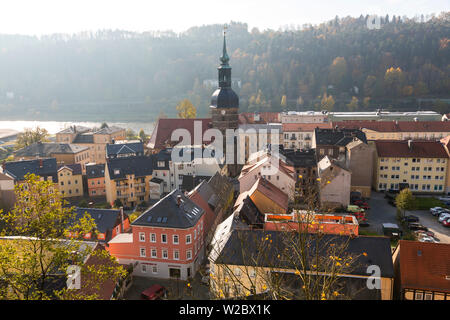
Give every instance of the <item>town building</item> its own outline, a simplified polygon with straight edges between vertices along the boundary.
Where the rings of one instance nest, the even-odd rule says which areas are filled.
[[[14,179],[6,174],[0,173],[0,209],[2,209],[5,211],[13,207],[13,206],[15,202],[14,183]]]
[[[319,183],[319,190],[320,202],[323,208],[328,208],[347,207],[350,203],[351,181],[352,173],[345,168],[345,166],[335,159],[326,156],[318,162],[318,170],[317,168]]]
[[[105,164],[98,164],[92,163],[94,164],[86,164],[86,176],[88,192],[89,197],[93,197],[104,196],[106,195],[105,176]]]
[[[122,264],[135,264],[134,275],[162,278],[174,278],[185,280],[194,276],[204,258],[204,242],[206,230],[205,226],[205,211],[178,190],[174,190],[146,211],[131,223],[131,233],[121,233],[108,242],[108,250]]]
[[[90,162],[90,155],[88,147],[67,143],[53,143],[37,142],[16,151],[14,154],[15,159],[20,160],[31,160],[41,158],[55,158],[58,165],[63,165],[80,164],[84,173],[85,171],[85,165]]]
[[[374,164],[374,170],[373,187],[376,191],[393,190],[400,190],[402,185],[408,187],[414,193],[445,193],[448,161],[448,155],[443,145],[438,141],[416,141],[410,140],[406,141],[392,140],[377,140],[375,143],[376,148]]]
[[[345,161],[345,166],[351,173],[351,192],[358,192],[365,198],[370,198],[372,185],[374,154],[375,148],[373,144],[364,143],[363,141],[357,139],[347,144],[346,149],[347,151]]]
[[[309,124],[313,123],[315,124],[324,123],[328,122],[328,117],[326,112],[320,111],[288,111],[286,112],[281,112],[280,115],[281,123],[286,124],[292,124],[296,123]]]
[[[257,207],[258,211],[264,214],[266,213],[281,214],[286,214],[288,210],[288,195],[282,191],[273,184],[267,180],[263,178],[258,178],[258,179],[251,188],[247,191],[241,192],[238,197],[235,203],[234,208],[238,207],[248,196],[252,200],[253,204]]]
[[[239,134],[238,146],[239,150],[237,157],[238,161],[244,162],[248,160],[251,154],[260,150],[267,148],[268,145],[276,145],[283,144],[283,132],[282,125],[278,123],[272,123],[268,124],[239,124]]]
[[[77,197],[82,197],[84,194],[83,182],[81,164],[71,164],[69,165],[64,165],[58,166],[58,187],[61,194],[64,198]]]
[[[314,134],[315,128],[324,129],[332,129],[332,123],[283,123],[282,127],[283,135],[283,143],[284,149],[291,149],[295,150],[308,149],[312,148],[312,141]]]
[[[105,168],[105,176],[106,196],[107,202],[113,206],[117,199],[126,207],[133,207],[144,202],[150,201],[150,191],[149,182],[152,178],[153,166],[153,158],[150,156],[140,156],[138,157],[132,157],[108,159]]]
[[[58,180],[57,169],[57,163],[55,158],[43,158],[39,159],[31,160],[16,161],[6,162],[2,164],[2,173],[14,179],[14,184],[23,183],[27,174],[34,174],[40,177],[41,180],[50,181],[57,184]]]
[[[433,243],[414,241],[400,240],[393,254],[393,259],[395,274],[394,291],[395,289],[394,298],[402,300],[450,300],[450,244],[444,243]]]
[[[318,161],[324,157],[324,156],[328,156],[336,159],[341,158],[345,158],[346,152],[346,148],[347,144],[357,139],[363,141],[361,142],[367,143],[366,137],[364,133],[360,130],[356,129],[342,129],[338,128],[328,129],[318,129],[316,128],[314,132],[312,143],[312,148],[316,149],[316,156]]]
[[[327,112],[329,122],[342,122],[352,120],[365,120],[388,121],[431,121],[441,121],[442,115],[434,111],[417,111],[411,112],[407,111],[403,112],[398,112],[378,110],[377,111],[353,112]]]
[[[106,163],[106,145],[113,143],[113,141],[126,139],[126,130],[115,126],[107,127],[98,130],[94,130],[84,127],[76,126],[72,126],[61,131],[56,134],[56,142],[61,143],[68,143],[86,147],[89,148],[90,158],[90,162],[101,163]]]
[[[447,161],[447,175],[445,181],[446,181],[445,190],[445,194],[450,194],[450,161]],[[450,159],[450,150],[449,146],[450,142],[450,135],[446,137],[440,140],[440,141],[444,148],[446,152]]]
[[[292,246],[299,242],[295,239],[301,235],[295,232],[291,233],[292,241],[286,241],[286,233],[277,231],[253,230],[248,230],[230,227],[231,223],[227,221],[221,232],[222,236],[214,244],[214,248],[208,257],[210,264],[210,290],[223,298],[236,298],[266,292],[270,286],[272,277],[277,277],[277,283],[287,292],[301,296],[302,283],[298,274],[299,270],[303,270],[302,263],[294,254],[285,259],[284,257],[295,250]],[[329,257],[331,246],[343,246],[342,256],[354,258],[354,268],[350,268],[346,273],[339,275],[339,293],[343,299],[384,300],[391,300],[394,274],[390,242],[388,237],[377,237],[359,236],[350,238],[346,235],[324,234],[319,238],[311,234],[305,234],[303,239],[308,245],[306,250],[312,261],[307,261],[307,271],[313,271],[313,260],[316,255],[319,260]],[[380,271],[380,288],[369,289],[366,282],[372,274],[367,267],[377,265]]]
[[[294,200],[294,195],[296,179],[294,168],[286,162],[281,154],[261,153],[261,155],[253,159],[253,155],[251,155],[246,165],[244,165],[238,178],[239,182],[240,193],[250,190],[256,181],[260,178],[264,178],[270,182],[283,192],[287,194],[290,202]]]
[[[280,113],[278,112],[244,112],[239,114],[239,124],[268,124],[281,123]]]
[[[348,121],[333,123],[333,126],[338,126],[338,128],[353,129],[359,129],[365,133],[367,140],[407,140],[411,139],[416,140],[438,140],[447,136],[450,135],[450,122],[444,121],[396,121]]]
[[[144,147],[142,142],[131,142],[119,143],[116,141],[112,141],[115,143],[110,144],[109,142],[106,146],[106,157],[109,159],[124,157],[137,156],[144,156]]]

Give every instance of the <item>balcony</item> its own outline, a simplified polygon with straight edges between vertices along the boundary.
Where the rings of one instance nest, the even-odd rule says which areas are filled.
[[[135,196],[145,196],[145,192],[137,192],[136,191]]]
[[[119,185],[115,187],[117,188],[115,189],[122,190],[129,188],[128,187],[128,185]]]
[[[120,194],[122,195],[117,195],[117,198],[120,199],[124,199],[129,197],[129,195],[127,194]]]
[[[146,184],[144,183],[135,183],[134,186],[137,187],[145,187]]]

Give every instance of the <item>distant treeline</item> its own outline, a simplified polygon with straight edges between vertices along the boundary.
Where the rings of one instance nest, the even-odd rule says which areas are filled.
[[[287,30],[249,30],[246,23],[231,22],[228,29],[228,52],[236,84],[235,89],[240,95],[241,111],[279,111],[285,109],[371,110],[379,108],[404,109],[426,108],[449,113],[450,83],[450,12],[446,12],[423,23],[393,16],[381,17],[379,29],[367,28],[367,16],[338,18],[316,26],[308,25]],[[183,33],[163,32],[137,33],[111,30],[73,35],[52,35],[39,38],[19,35],[0,35],[0,114],[7,119],[76,120],[100,120],[117,121],[153,120],[162,112],[168,116],[176,115],[175,105],[186,97],[197,107],[199,116],[207,115],[210,97],[215,88],[207,82],[217,78],[217,69],[222,48],[222,25],[209,25],[192,28]]]

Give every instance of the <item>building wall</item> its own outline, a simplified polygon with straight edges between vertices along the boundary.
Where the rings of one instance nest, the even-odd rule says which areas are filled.
[[[347,168],[351,171],[351,191],[360,191],[363,197],[370,198],[373,174],[373,155],[374,149],[371,145],[365,144],[361,142],[361,143],[356,146],[349,148],[347,154],[346,164]]]
[[[260,212],[264,214],[265,213],[285,214],[286,213],[286,209],[280,206],[275,202],[271,199],[257,190],[255,190],[255,191],[250,197]]]
[[[98,196],[103,196],[106,194],[105,177],[101,177],[97,178],[93,178],[87,179],[88,191],[89,196],[93,197]]]
[[[312,115],[304,114],[295,114],[291,115],[282,113],[281,116],[281,122],[284,123],[322,123],[327,122],[327,115],[323,114],[316,114]]]
[[[67,168],[64,168],[58,171],[58,180],[59,190],[64,197],[76,197],[83,196],[83,188],[82,175],[73,175],[72,171]]]
[[[148,201],[150,198],[150,189],[149,182],[153,177],[150,175],[143,177],[136,177],[133,175],[127,175],[125,179],[119,179],[111,180],[109,176],[109,172],[107,168],[105,170],[105,181],[107,201],[113,206],[115,199],[120,199],[124,206],[134,206],[144,201]]]
[[[314,134],[314,130],[310,131],[294,132],[286,132],[286,130],[283,134],[283,144],[285,149],[292,149],[297,150],[304,149],[308,149],[312,148],[312,137]]]
[[[339,168],[339,173],[333,179],[329,179],[325,176],[321,175],[320,192],[320,200],[322,205],[326,207],[340,206],[341,205],[345,207],[349,205],[350,201],[351,179],[351,173],[345,170]],[[335,170],[338,168],[334,166]]]
[[[118,259],[119,263],[130,263],[138,262],[138,266],[133,273],[136,275],[163,278],[170,278],[169,269],[171,268],[180,269],[182,281],[187,279],[187,268],[191,266],[191,277],[193,277],[198,269],[204,257],[204,216],[202,216],[193,228],[185,229],[179,229],[141,226],[132,226],[133,239],[133,243],[109,243],[108,251]],[[173,235],[178,235],[180,243],[176,244],[173,241]],[[167,237],[167,243],[162,243],[162,236],[164,233]],[[151,243],[151,233],[155,234],[156,241]],[[191,243],[186,242],[186,235],[191,235]],[[152,249],[156,250],[157,257],[152,257]],[[167,258],[163,258],[163,250],[167,250]],[[145,249],[145,257],[141,256],[141,249]],[[190,260],[187,257],[188,250],[192,252]],[[157,267],[157,271],[155,274],[152,269],[153,265]],[[175,250],[179,255],[179,259],[175,259]],[[143,239],[139,238],[141,234],[145,235]],[[146,268],[141,266],[146,264]]]
[[[374,186],[375,190],[380,191],[391,189],[398,190],[400,183],[408,183],[412,192],[421,193],[432,193],[441,194],[445,192],[448,163],[448,159],[442,158],[380,158],[377,154],[375,164],[375,173]]]
[[[431,140],[437,140],[445,137],[450,135],[450,132],[442,132],[436,131],[438,132],[379,132],[372,130],[363,128],[362,130],[366,135],[367,140],[407,140],[411,139],[416,140],[420,139]]]

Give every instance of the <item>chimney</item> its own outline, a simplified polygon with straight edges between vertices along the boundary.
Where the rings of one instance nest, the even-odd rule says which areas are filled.
[[[181,204],[181,197],[179,194],[177,197],[177,205],[180,206]]]
[[[43,159],[39,159],[39,168],[43,168]]]
[[[408,147],[411,152],[412,146],[412,140],[408,140]]]
[[[125,232],[124,231],[124,217],[123,206],[121,206],[120,209],[121,226],[121,233]]]

